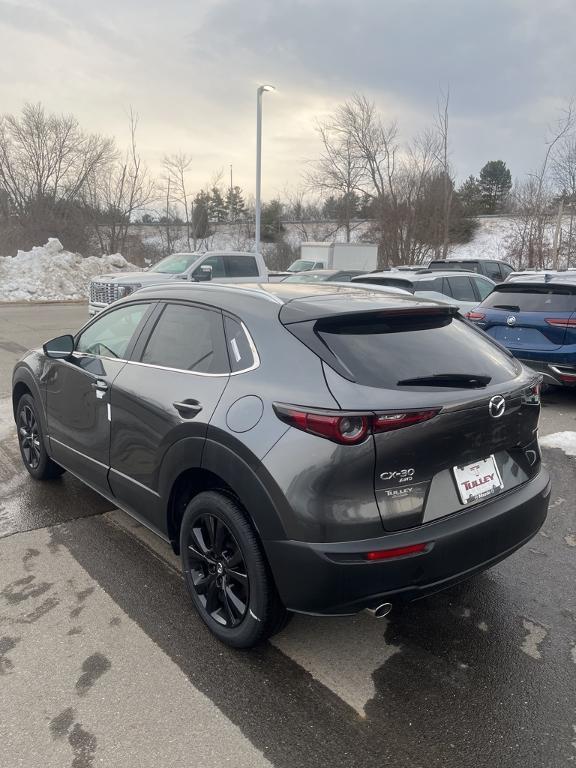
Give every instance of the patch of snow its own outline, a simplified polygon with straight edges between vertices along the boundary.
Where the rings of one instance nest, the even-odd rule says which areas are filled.
[[[539,442],[541,446],[548,448],[558,448],[564,451],[567,455],[576,457],[576,432],[572,431],[565,431],[563,432],[553,433],[540,438]]]
[[[58,239],[51,237],[44,246],[37,246],[28,251],[19,251],[15,257],[0,257],[0,302],[81,300],[87,298],[89,283],[93,277],[105,273],[139,269],[127,261],[121,254],[115,254],[84,258],[79,254],[65,250]]]
[[[543,626],[528,620],[523,620],[523,626],[527,633],[522,645],[521,650],[531,657],[537,660],[541,659],[541,653],[539,647],[546,637],[547,635],[547,631]]]
[[[479,218],[479,226],[470,242],[451,246],[448,259],[475,259],[480,258],[506,260],[510,246],[518,227],[517,221],[510,217]]]

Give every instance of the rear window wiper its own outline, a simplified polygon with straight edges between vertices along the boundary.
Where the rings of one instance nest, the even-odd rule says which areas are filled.
[[[491,382],[491,377],[487,375],[477,374],[445,373],[418,377],[397,381],[397,386],[436,386],[474,388],[481,388],[486,386]]]
[[[494,304],[493,307],[494,308],[504,309],[512,311],[519,312],[521,308],[517,305],[498,304]]]

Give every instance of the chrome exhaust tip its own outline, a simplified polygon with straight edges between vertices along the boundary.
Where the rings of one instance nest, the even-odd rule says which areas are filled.
[[[386,617],[392,609],[392,603],[387,602],[381,604],[374,608],[367,608],[366,611],[368,613],[373,617],[379,619]]]

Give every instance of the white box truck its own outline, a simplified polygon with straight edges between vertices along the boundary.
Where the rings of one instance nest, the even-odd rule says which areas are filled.
[[[308,271],[314,269],[355,269],[369,272],[377,269],[378,253],[377,245],[368,243],[311,242],[303,242],[301,246],[301,257],[288,268],[288,272]]]

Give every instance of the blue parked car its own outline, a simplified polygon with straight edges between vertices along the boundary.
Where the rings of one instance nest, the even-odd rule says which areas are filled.
[[[496,285],[492,293],[477,307],[466,314],[468,318],[527,365],[543,374],[545,383],[563,386],[576,387],[576,275],[547,275],[542,278],[507,282]]]

